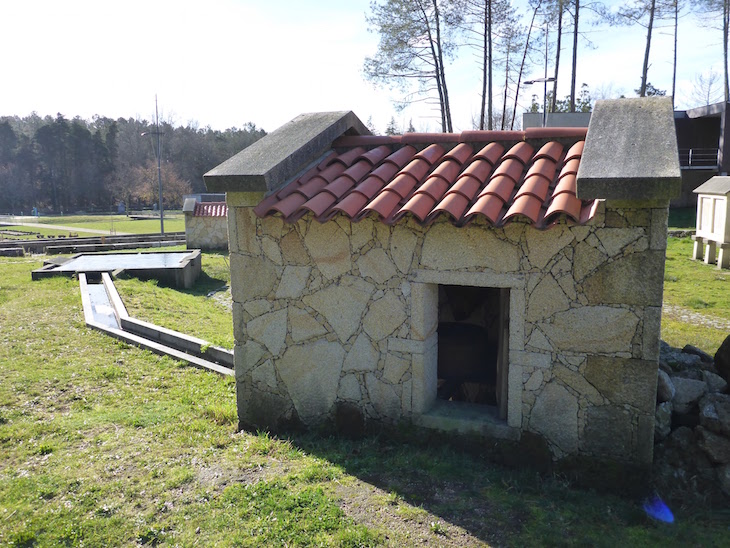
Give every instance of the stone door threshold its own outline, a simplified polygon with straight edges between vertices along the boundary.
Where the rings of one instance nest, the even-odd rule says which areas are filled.
[[[456,432],[464,434],[476,434],[481,436],[518,441],[521,438],[519,429],[508,426],[505,421],[501,420],[497,417],[497,410],[494,406],[457,402],[446,401],[437,399],[429,410],[424,414],[414,417],[414,423],[420,426],[447,432]]]

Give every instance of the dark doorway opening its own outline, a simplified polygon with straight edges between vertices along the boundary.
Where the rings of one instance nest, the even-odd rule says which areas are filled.
[[[502,418],[506,418],[507,371],[508,341],[509,289],[471,286],[439,285],[438,366],[438,397],[444,400],[477,404],[497,407]]]

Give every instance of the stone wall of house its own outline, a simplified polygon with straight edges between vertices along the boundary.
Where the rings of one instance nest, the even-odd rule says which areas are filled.
[[[355,224],[341,217],[322,224],[307,217],[290,226],[277,217],[257,218],[248,203],[256,200],[229,192],[229,220],[238,412],[242,426],[278,427],[293,423],[313,425],[332,420],[339,405],[359,410],[367,420],[416,420],[429,411],[435,399],[438,308],[438,283],[510,288],[508,403],[507,418],[498,435],[516,440],[524,430],[541,435],[548,443],[555,458],[578,454],[599,456],[640,463],[651,463],[667,213],[666,203],[607,202],[589,224],[580,227],[561,224],[542,232],[517,221],[500,230],[479,222],[458,229],[443,220],[425,228],[410,220],[391,227],[367,218]]]
[[[194,216],[190,213],[185,213],[185,227],[187,248],[192,249],[217,250],[228,248],[228,225],[226,217],[210,217]]]

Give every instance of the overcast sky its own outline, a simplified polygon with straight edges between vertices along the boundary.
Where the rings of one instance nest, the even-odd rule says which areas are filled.
[[[368,32],[365,20],[370,0],[85,0],[3,0],[0,4],[2,67],[3,78],[0,87],[0,115],[27,115],[34,111],[41,115],[94,116],[153,118],[155,93],[158,97],[162,117],[182,126],[190,123],[222,129],[252,122],[270,132],[302,112],[352,110],[365,122],[370,116],[381,133],[392,115],[402,127],[411,119],[417,130],[439,130],[436,113],[420,105],[397,114],[392,105],[393,91],[376,88],[362,77],[363,59],[376,52],[378,36]],[[634,95],[632,90],[639,87],[646,31],[639,27],[607,29],[585,25],[586,35],[594,45],[580,41],[578,83],[587,82],[593,94]],[[695,74],[711,70],[722,74],[721,34],[705,24],[681,24],[677,103],[681,107],[695,106],[690,98]],[[467,50],[447,68],[455,130],[471,129],[471,120],[479,110],[479,66]],[[649,81],[658,88],[671,90],[672,36],[658,33],[653,44]],[[561,63],[559,98],[568,94],[571,39],[567,39]],[[522,94],[526,106],[532,93],[543,93],[538,84]],[[544,69],[536,67],[527,78],[541,77]]]

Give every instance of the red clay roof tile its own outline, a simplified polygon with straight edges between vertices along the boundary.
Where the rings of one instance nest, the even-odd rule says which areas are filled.
[[[575,195],[575,177],[584,142],[567,139],[584,137],[585,132],[569,129],[563,132],[544,127],[536,144],[525,140],[532,132],[508,132],[476,131],[457,134],[410,134],[400,137],[355,136],[338,138],[333,144],[333,150],[317,165],[262,200],[253,210],[260,216],[281,214],[288,223],[310,213],[322,223],[341,213],[356,222],[368,214],[377,214],[382,222],[392,223],[409,214],[423,223],[431,223],[443,214],[460,227],[481,216],[498,227],[520,218],[540,229],[548,228],[564,217],[572,222],[585,223],[595,214],[597,201],[580,201]]]
[[[487,194],[478,198],[477,200],[467,212],[465,216],[465,220],[469,220],[476,216],[483,216],[488,219],[491,223],[496,224],[498,223],[500,213],[502,210],[505,204],[499,197],[492,194]]]

